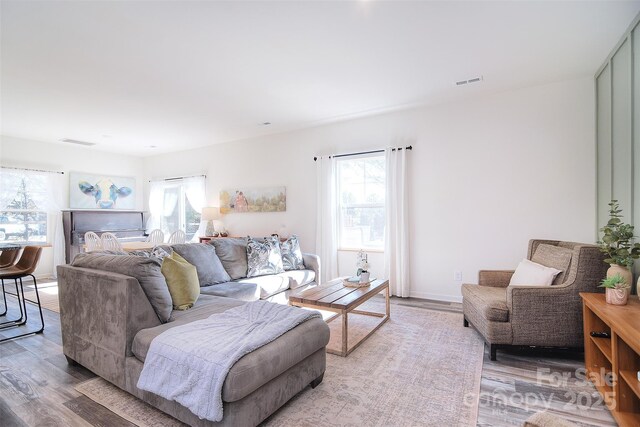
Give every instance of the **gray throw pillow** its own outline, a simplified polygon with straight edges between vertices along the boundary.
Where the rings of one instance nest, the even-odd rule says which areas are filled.
[[[231,281],[231,278],[224,268],[219,258],[216,254],[214,246],[206,243],[187,243],[173,245],[172,249],[188,262],[196,267],[201,288],[202,287]]]
[[[302,253],[300,248],[299,241],[296,235],[293,235],[283,242],[280,242],[280,246],[283,265],[284,271],[306,269],[303,261]]]
[[[157,246],[151,249],[133,250],[126,252],[102,251],[105,253],[109,253],[121,255],[132,255],[146,257],[154,257],[158,259],[162,262],[166,256],[170,256],[172,251],[170,246],[165,245],[161,246]]]
[[[247,277],[252,277],[270,274],[276,274],[284,272],[278,237],[270,237],[264,238],[263,242],[247,237],[247,258],[248,268]]]
[[[215,251],[226,271],[233,281],[234,280],[247,277],[247,243],[246,239],[236,238],[214,238],[209,242],[215,247]]]
[[[91,253],[82,253],[77,255],[72,262],[72,266],[112,272],[122,274],[136,278],[140,284],[144,292],[161,322],[167,322],[172,312],[172,301],[166,281],[161,272],[161,263],[158,259],[151,257],[145,257],[129,255],[117,255],[98,252]]]

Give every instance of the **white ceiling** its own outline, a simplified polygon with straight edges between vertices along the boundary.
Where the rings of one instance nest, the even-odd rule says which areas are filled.
[[[411,106],[423,105],[592,74],[596,71],[640,9],[640,1],[437,2],[361,1],[348,2],[148,1],[1,1],[1,134],[51,142],[66,138],[97,142],[96,149],[139,155],[150,155],[284,131]],[[453,82],[483,74],[485,82],[465,87],[455,87]],[[269,120],[272,126],[258,125]]]

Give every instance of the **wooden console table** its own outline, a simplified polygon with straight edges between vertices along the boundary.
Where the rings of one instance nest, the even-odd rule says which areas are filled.
[[[604,294],[588,293],[579,293],[583,301],[584,334],[585,346],[585,362],[588,378],[594,383],[614,417],[620,426],[640,426],[640,382],[637,377],[637,373],[640,369],[640,301],[637,296],[630,296],[628,305],[622,306],[606,304]],[[607,332],[611,338],[593,337],[589,334],[593,332]]]

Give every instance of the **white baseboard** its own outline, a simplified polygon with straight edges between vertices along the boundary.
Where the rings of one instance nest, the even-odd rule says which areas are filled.
[[[410,294],[411,297],[440,301],[462,303],[462,296],[455,296],[429,293],[412,291]]]

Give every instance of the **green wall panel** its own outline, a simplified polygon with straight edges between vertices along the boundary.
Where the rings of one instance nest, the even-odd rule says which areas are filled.
[[[640,26],[636,26],[630,39],[632,42],[632,85],[633,89],[632,96],[633,103],[632,120],[633,158],[633,163],[634,167],[632,180],[633,186],[633,196],[634,204],[633,223],[636,228],[636,235],[640,235]],[[640,274],[640,262],[636,262],[635,267],[636,274]]]
[[[634,20],[632,25],[622,38],[596,76],[596,126],[597,186],[597,228],[602,227],[608,218],[607,205],[610,199],[618,199],[623,210],[624,220],[636,226],[636,235],[640,235],[640,29],[638,25],[640,14]],[[635,263],[636,281],[640,270],[640,261]]]
[[[607,203],[612,199],[612,173],[611,164],[612,160],[611,141],[611,77],[610,68],[608,64],[596,80],[597,112],[597,202],[598,210],[597,214],[598,222],[598,227],[601,227],[608,215]]]
[[[624,220],[630,222],[633,210],[632,183],[632,155],[631,122],[631,42],[628,38],[620,47],[612,58],[611,63],[612,89],[612,99],[611,103],[612,113],[612,153],[613,159],[612,180],[613,198],[618,200],[625,216]]]

